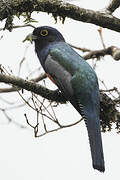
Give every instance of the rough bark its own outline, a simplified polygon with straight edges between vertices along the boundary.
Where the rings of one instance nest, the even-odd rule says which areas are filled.
[[[25,80],[21,78],[7,75],[1,74],[0,75],[0,82],[3,82],[7,84],[13,84],[11,85],[16,86],[16,90],[24,89],[28,91],[30,91],[43,97],[44,98],[48,99],[48,100],[64,103],[66,102],[66,100],[58,90],[56,91],[51,90],[40,85],[32,81]]]
[[[56,18],[59,16],[63,18],[63,22],[66,17],[67,17],[75,20],[93,24],[106,28],[119,32],[120,32],[120,20],[117,18],[113,16],[108,13],[105,13],[108,11],[95,11],[82,8],[79,7],[68,3],[63,3],[62,1],[56,0],[11,0],[1,0],[0,3],[0,20],[2,21],[3,19],[8,18],[8,22],[11,21],[12,21],[10,17],[16,15],[18,16],[25,12],[29,14],[35,11],[40,12],[40,11],[43,12],[52,13],[55,18]],[[112,12],[118,7],[120,3],[116,0],[117,1],[113,3],[109,3],[112,5],[109,5],[107,10],[111,11]],[[116,4],[117,2],[117,6]]]

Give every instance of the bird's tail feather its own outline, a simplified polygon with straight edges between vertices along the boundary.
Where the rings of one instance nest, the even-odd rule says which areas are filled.
[[[91,152],[93,168],[99,170],[100,172],[104,172],[105,170],[104,159],[102,143],[101,133],[100,128],[100,124],[99,117],[96,111],[94,113],[92,108],[92,112],[85,112],[84,107],[79,104],[78,106],[78,104],[76,105],[75,103],[71,102],[72,104],[79,113],[84,117],[86,126],[87,127],[89,139]]]
[[[105,170],[104,161],[103,149],[102,145],[102,141],[100,129],[100,125],[99,118],[98,120],[96,116],[96,120],[95,117],[91,114],[87,115],[86,114],[85,122],[87,127],[89,139],[91,152],[92,160],[93,164],[93,168],[98,170],[102,172],[106,171]]]

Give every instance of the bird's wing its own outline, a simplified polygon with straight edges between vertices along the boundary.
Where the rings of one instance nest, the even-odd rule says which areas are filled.
[[[49,78],[51,76],[54,82],[58,87],[64,94],[69,101],[72,99],[70,98],[74,96],[74,94],[73,88],[71,82],[71,81],[75,72],[77,71],[78,67],[78,62],[79,62],[81,58],[67,43],[63,42],[59,42],[59,43],[54,44],[50,50],[46,59],[43,66],[47,74],[49,74]]]
[[[47,74],[49,74],[48,76],[53,79],[54,83],[57,85],[61,92],[65,95],[66,99],[70,100],[70,99],[73,95],[73,90],[71,85],[71,81],[72,77],[70,73],[62,66],[61,65],[57,60],[56,62],[50,54],[49,54],[47,58],[46,57],[45,65],[45,69]]]

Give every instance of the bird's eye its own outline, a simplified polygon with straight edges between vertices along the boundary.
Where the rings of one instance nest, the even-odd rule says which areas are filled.
[[[40,33],[41,36],[47,36],[48,34],[48,30],[44,29],[45,30],[41,30]]]

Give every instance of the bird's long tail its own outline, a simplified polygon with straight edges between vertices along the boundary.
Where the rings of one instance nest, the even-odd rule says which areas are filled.
[[[87,127],[89,139],[91,152],[93,168],[98,170],[102,172],[106,171],[105,170],[104,159],[102,143],[101,133],[100,129],[100,125],[99,116],[96,111],[96,109],[94,113],[93,108],[91,112],[85,111],[87,109],[83,107],[80,106],[82,105],[77,105],[73,103],[72,103],[76,110],[84,117],[86,126]]]
[[[85,122],[87,127],[89,139],[90,144],[91,152],[93,167],[93,168],[98,170],[102,172],[106,171],[105,170],[104,161],[103,149],[102,145],[102,141],[100,129],[100,123],[98,117],[93,116],[96,114],[91,114],[87,115],[86,113]]]

